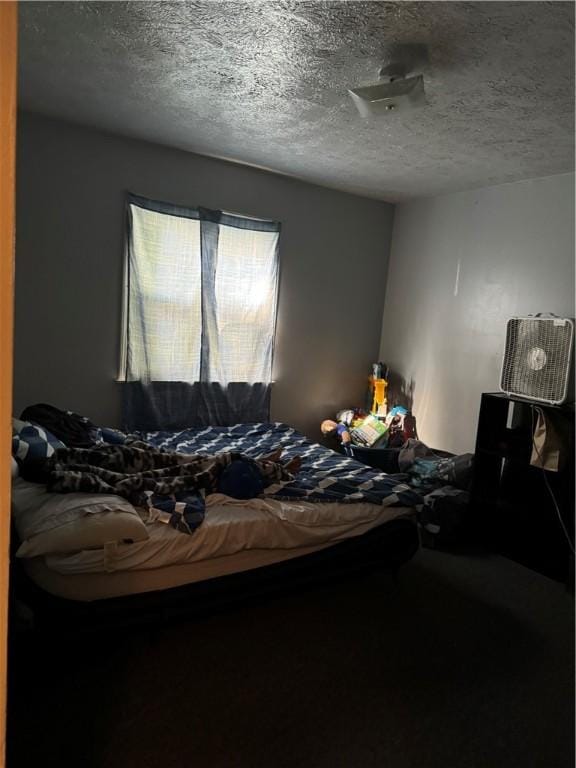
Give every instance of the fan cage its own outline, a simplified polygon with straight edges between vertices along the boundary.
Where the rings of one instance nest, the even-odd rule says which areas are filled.
[[[574,334],[574,323],[573,319],[551,317],[541,318],[535,317],[511,318],[507,324],[506,344],[501,373],[500,389],[505,393],[549,404],[558,405],[566,402],[569,394],[568,388],[571,377],[571,364]]]

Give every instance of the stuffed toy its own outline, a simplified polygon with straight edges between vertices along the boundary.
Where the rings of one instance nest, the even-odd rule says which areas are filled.
[[[333,420],[323,420],[321,427],[322,434],[326,436],[331,435],[336,435],[344,446],[345,445],[349,444],[351,440],[349,428],[347,424],[343,423],[339,423]]]
[[[344,453],[348,456],[353,456],[350,430],[347,424],[328,419],[323,421],[321,424],[321,431],[324,436],[332,436],[337,439]]]

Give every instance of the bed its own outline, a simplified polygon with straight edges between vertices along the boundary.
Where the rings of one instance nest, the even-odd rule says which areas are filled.
[[[26,548],[27,536],[25,520],[36,519],[45,490],[18,478],[13,483],[13,517],[19,541],[16,560],[23,566],[28,594],[34,593],[35,602],[49,605],[52,616],[55,607],[67,605],[112,607],[116,613],[131,614],[146,603],[155,605],[163,616],[167,610],[215,600],[316,578],[323,578],[363,567],[377,567],[395,571],[414,554],[418,547],[418,535],[413,513],[421,498],[398,478],[384,474],[311,441],[288,425],[278,423],[242,425],[141,433],[137,437],[157,448],[184,453],[209,455],[233,450],[255,458],[281,446],[284,460],[298,455],[302,457],[302,468],[294,482],[268,488],[262,498],[239,501],[217,494],[207,497],[206,516],[202,524],[190,537],[162,523],[146,524],[146,539],[125,531],[123,538],[71,551],[57,551],[60,547]],[[71,495],[63,500],[73,507]],[[95,522],[97,516],[83,518]],[[83,494],[76,494],[81,505]]]

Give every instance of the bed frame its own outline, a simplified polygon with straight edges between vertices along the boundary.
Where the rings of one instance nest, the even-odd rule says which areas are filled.
[[[360,536],[345,540],[323,550],[276,564],[169,589],[84,603],[56,597],[39,588],[27,575],[17,559],[13,559],[12,588],[12,616],[26,614],[28,627],[39,632],[86,631],[106,630],[203,616],[234,607],[241,603],[291,593],[314,584],[326,584],[349,579],[354,575],[369,570],[385,571],[395,575],[400,567],[414,556],[419,547],[419,535],[416,523],[412,518],[401,517],[385,523]]]

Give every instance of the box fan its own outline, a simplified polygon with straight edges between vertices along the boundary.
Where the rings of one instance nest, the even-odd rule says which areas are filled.
[[[554,405],[558,405],[572,399],[572,355],[574,339],[574,319],[539,314],[534,316],[511,318],[507,323],[506,344],[501,374],[500,389],[507,394]]]

